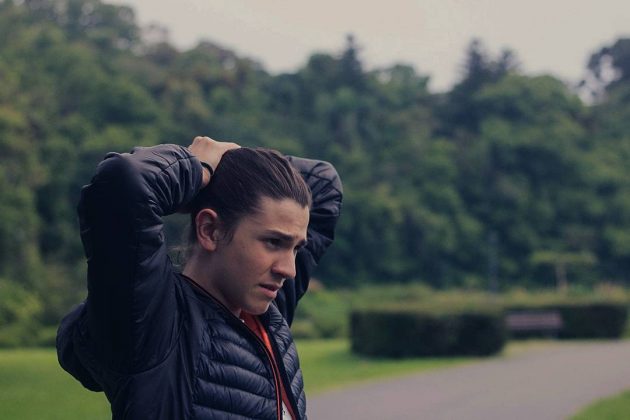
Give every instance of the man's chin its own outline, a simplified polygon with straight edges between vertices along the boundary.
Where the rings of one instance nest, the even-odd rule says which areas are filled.
[[[252,305],[248,310],[245,311],[253,315],[261,315],[268,311],[271,302],[269,302],[265,304]]]

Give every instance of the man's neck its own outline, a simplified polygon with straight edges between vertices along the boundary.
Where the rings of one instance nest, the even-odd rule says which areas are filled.
[[[215,287],[212,281],[212,272],[207,268],[213,266],[206,261],[201,262],[198,258],[191,257],[184,267],[182,274],[192,280],[194,285],[201,289],[224,306],[237,317],[239,317],[241,311],[238,309],[231,308],[228,304],[222,293]]]

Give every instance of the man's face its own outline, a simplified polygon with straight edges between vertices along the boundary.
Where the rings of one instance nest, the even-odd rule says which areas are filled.
[[[242,310],[252,314],[261,314],[265,312],[286,279],[292,279],[296,276],[295,259],[297,250],[305,244],[309,217],[308,207],[303,207],[291,199],[276,200],[264,196],[260,201],[259,212],[245,216],[240,220],[234,230],[232,240],[219,241],[213,259],[213,294],[237,316]]]

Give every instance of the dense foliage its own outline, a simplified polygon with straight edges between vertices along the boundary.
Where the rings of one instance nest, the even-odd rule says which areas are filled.
[[[352,351],[358,354],[375,357],[388,357],[395,358],[429,356],[488,356],[496,354],[502,350],[507,340],[507,335],[504,323],[503,314],[499,311],[478,310],[469,312],[454,312],[442,315],[412,307],[394,307],[386,309],[365,309],[352,312],[351,317],[350,339]]]
[[[340,54],[317,53],[295,73],[271,75],[259,64],[205,40],[186,52],[177,50],[157,31],[142,36],[132,9],[95,0],[0,0],[0,342],[7,343],[19,336],[33,338],[38,324],[54,326],[62,313],[84,296],[84,264],[75,213],[79,192],[106,151],[126,151],[133,146],[171,142],[187,145],[198,133],[334,162],[345,183],[344,211],[336,241],[317,276],[328,286],[352,286],[364,283],[419,282],[441,288],[460,286],[498,289],[513,286],[592,285],[603,280],[630,284],[630,104],[630,39],[622,39],[592,54],[588,67],[590,77],[583,87],[593,89],[594,103],[586,104],[562,82],[549,76],[529,76],[520,72],[514,54],[507,52],[496,58],[486,53],[480,41],[472,41],[465,57],[461,80],[451,91],[437,95],[429,91],[429,77],[404,64],[368,72],[362,65],[359,48],[351,36]]]
[[[302,338],[322,338],[349,337],[351,332],[350,323],[353,312],[388,311],[416,312],[420,311],[436,317],[443,317],[465,313],[473,314],[492,311],[503,312],[509,339],[536,338],[630,338],[630,325],[628,314],[630,310],[630,290],[606,285],[592,289],[573,288],[566,292],[551,290],[531,290],[515,289],[499,294],[489,292],[456,289],[444,290],[433,290],[419,283],[411,284],[378,284],[348,289],[312,289],[303,299],[292,326],[293,335]],[[527,315],[530,320],[520,320],[520,329],[510,319],[514,314]],[[530,314],[538,314],[537,321],[531,320]],[[549,314],[561,321],[549,320]],[[379,333],[367,333],[376,338]],[[540,321],[541,316],[548,319]]]
[[[581,301],[575,299],[553,304],[538,304],[522,306],[512,306],[506,305],[506,312],[525,314],[529,313],[544,314],[556,313],[561,321],[559,327],[551,334],[543,328],[534,327],[527,330],[519,330],[511,331],[511,338],[527,338],[544,336],[557,337],[563,339],[614,339],[623,337],[628,329],[628,301]]]

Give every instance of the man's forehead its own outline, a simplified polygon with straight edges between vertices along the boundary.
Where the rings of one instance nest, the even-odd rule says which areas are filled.
[[[300,240],[305,238],[307,228],[309,220],[309,209],[290,199],[277,200],[269,198],[262,198],[260,204],[258,211],[251,215],[252,222],[256,223],[261,230],[265,230],[274,233],[290,237],[296,237]]]

